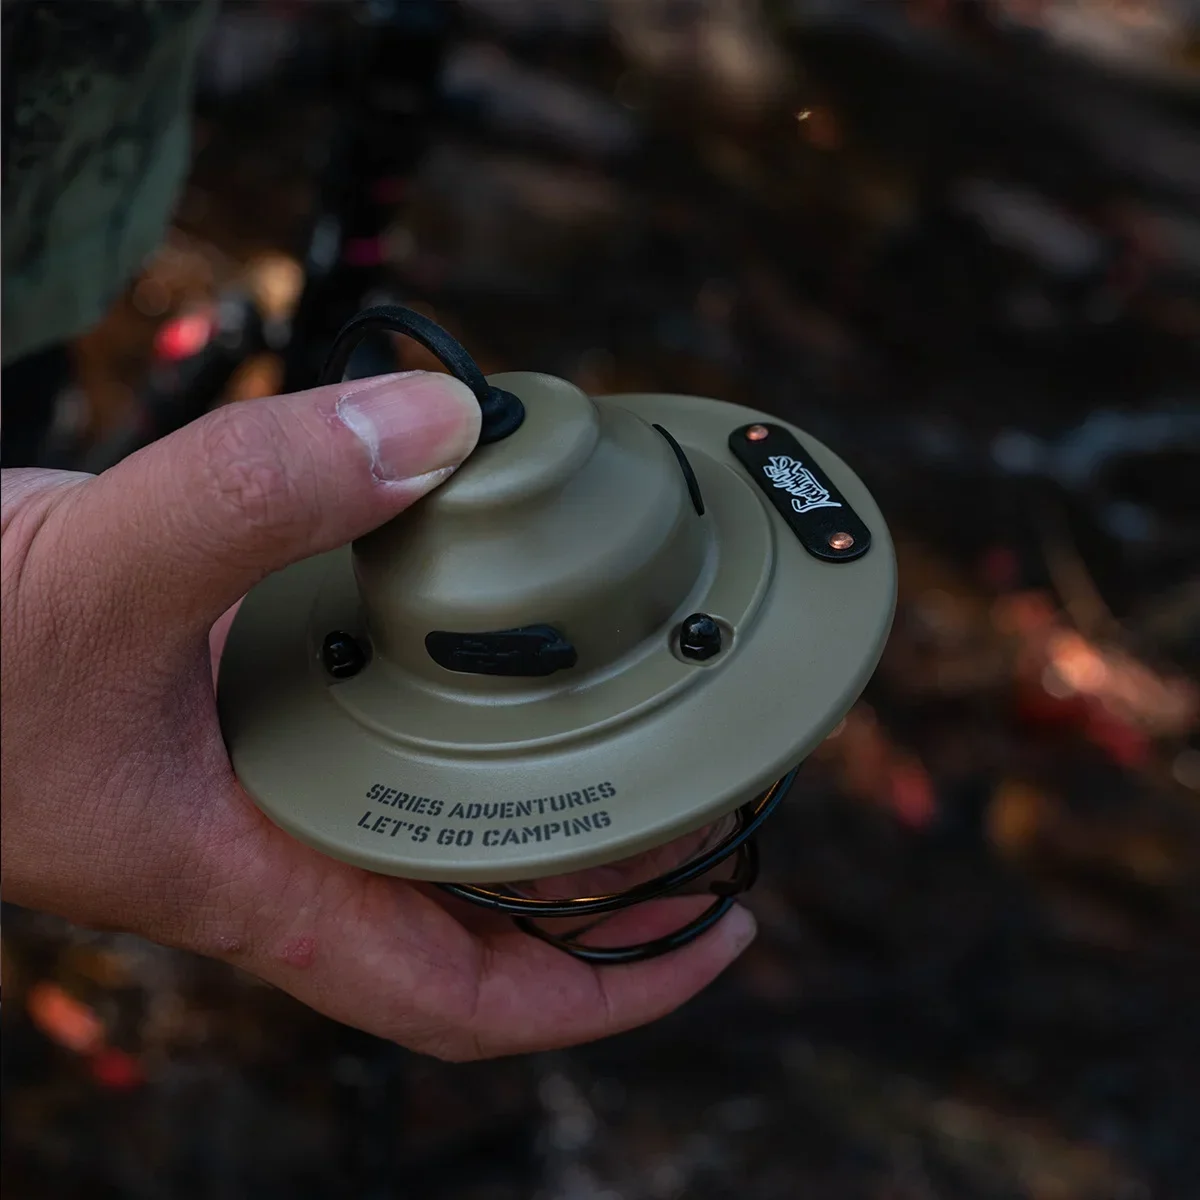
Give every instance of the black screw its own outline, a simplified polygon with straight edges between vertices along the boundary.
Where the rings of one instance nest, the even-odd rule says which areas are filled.
[[[720,652],[722,648],[722,634],[719,626],[713,618],[704,613],[695,613],[685,619],[682,624],[680,634],[680,648],[684,656],[699,661],[707,660]]]
[[[332,631],[325,637],[322,649],[322,657],[325,668],[330,675],[338,679],[350,678],[358,673],[366,663],[366,656],[360,644],[350,635],[341,631]]]

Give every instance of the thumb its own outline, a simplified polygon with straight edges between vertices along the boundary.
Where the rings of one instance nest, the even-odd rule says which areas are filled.
[[[447,478],[473,449],[480,429],[480,407],[468,387],[446,374],[411,372],[331,385],[304,392],[227,405],[127,458],[76,492],[75,524],[84,528],[93,562],[109,562],[121,583],[122,603],[160,627],[165,614],[175,627],[207,629],[218,616],[267,574],[301,559],[342,545],[388,521]]]

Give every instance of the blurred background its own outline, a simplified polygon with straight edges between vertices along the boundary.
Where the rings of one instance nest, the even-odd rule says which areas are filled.
[[[413,1197],[422,1200],[1005,1200],[1200,1196],[1200,475],[1200,0],[386,0],[222,5],[202,58],[191,176],[168,238],[96,331],[24,365],[20,395],[43,398],[49,418],[9,442],[15,389],[6,370],[6,453],[94,471],[214,405],[310,384],[336,327],[364,303],[390,298],[432,315],[464,341],[487,370],[546,370],[594,391],[688,391],[763,408],[811,431],[854,464],[887,513],[900,555],[900,606],[885,660],[863,699],[811,761],[764,838],[764,875],[749,900],[762,932],[744,959],[696,1002],[651,1028],[572,1052],[468,1066],[442,1066],[327,1021],[226,967],[8,907],[3,914],[3,1184],[17,1198]],[[368,343],[355,372],[433,365],[411,342]]]

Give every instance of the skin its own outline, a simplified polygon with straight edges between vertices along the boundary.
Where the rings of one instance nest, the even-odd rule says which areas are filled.
[[[99,476],[28,469],[2,472],[3,898],[96,928],[122,930],[228,962],[265,979],[329,1016],[442,1059],[462,1060],[567,1046],[629,1029],[668,1013],[702,989],[742,951],[755,934],[752,917],[741,907],[686,949],[644,964],[595,970],[468,906],[451,905],[430,888],[363,872],[306,848],[268,822],[239,787],[221,741],[213,681],[226,631],[239,598],[271,571],[358,537],[396,515],[446,478],[476,444],[480,414],[468,390],[449,377],[415,372],[231,405],[146,448]],[[609,936],[625,941],[655,937],[695,913],[705,901],[680,897],[619,915]],[[603,883],[645,873],[644,862],[604,869]]]

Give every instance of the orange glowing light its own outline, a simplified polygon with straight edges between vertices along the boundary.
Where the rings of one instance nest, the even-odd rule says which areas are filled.
[[[48,1037],[60,1045],[80,1054],[90,1054],[99,1050],[105,1042],[104,1024],[92,1009],[54,984],[43,982],[33,986],[27,997],[26,1006],[33,1023]]]

